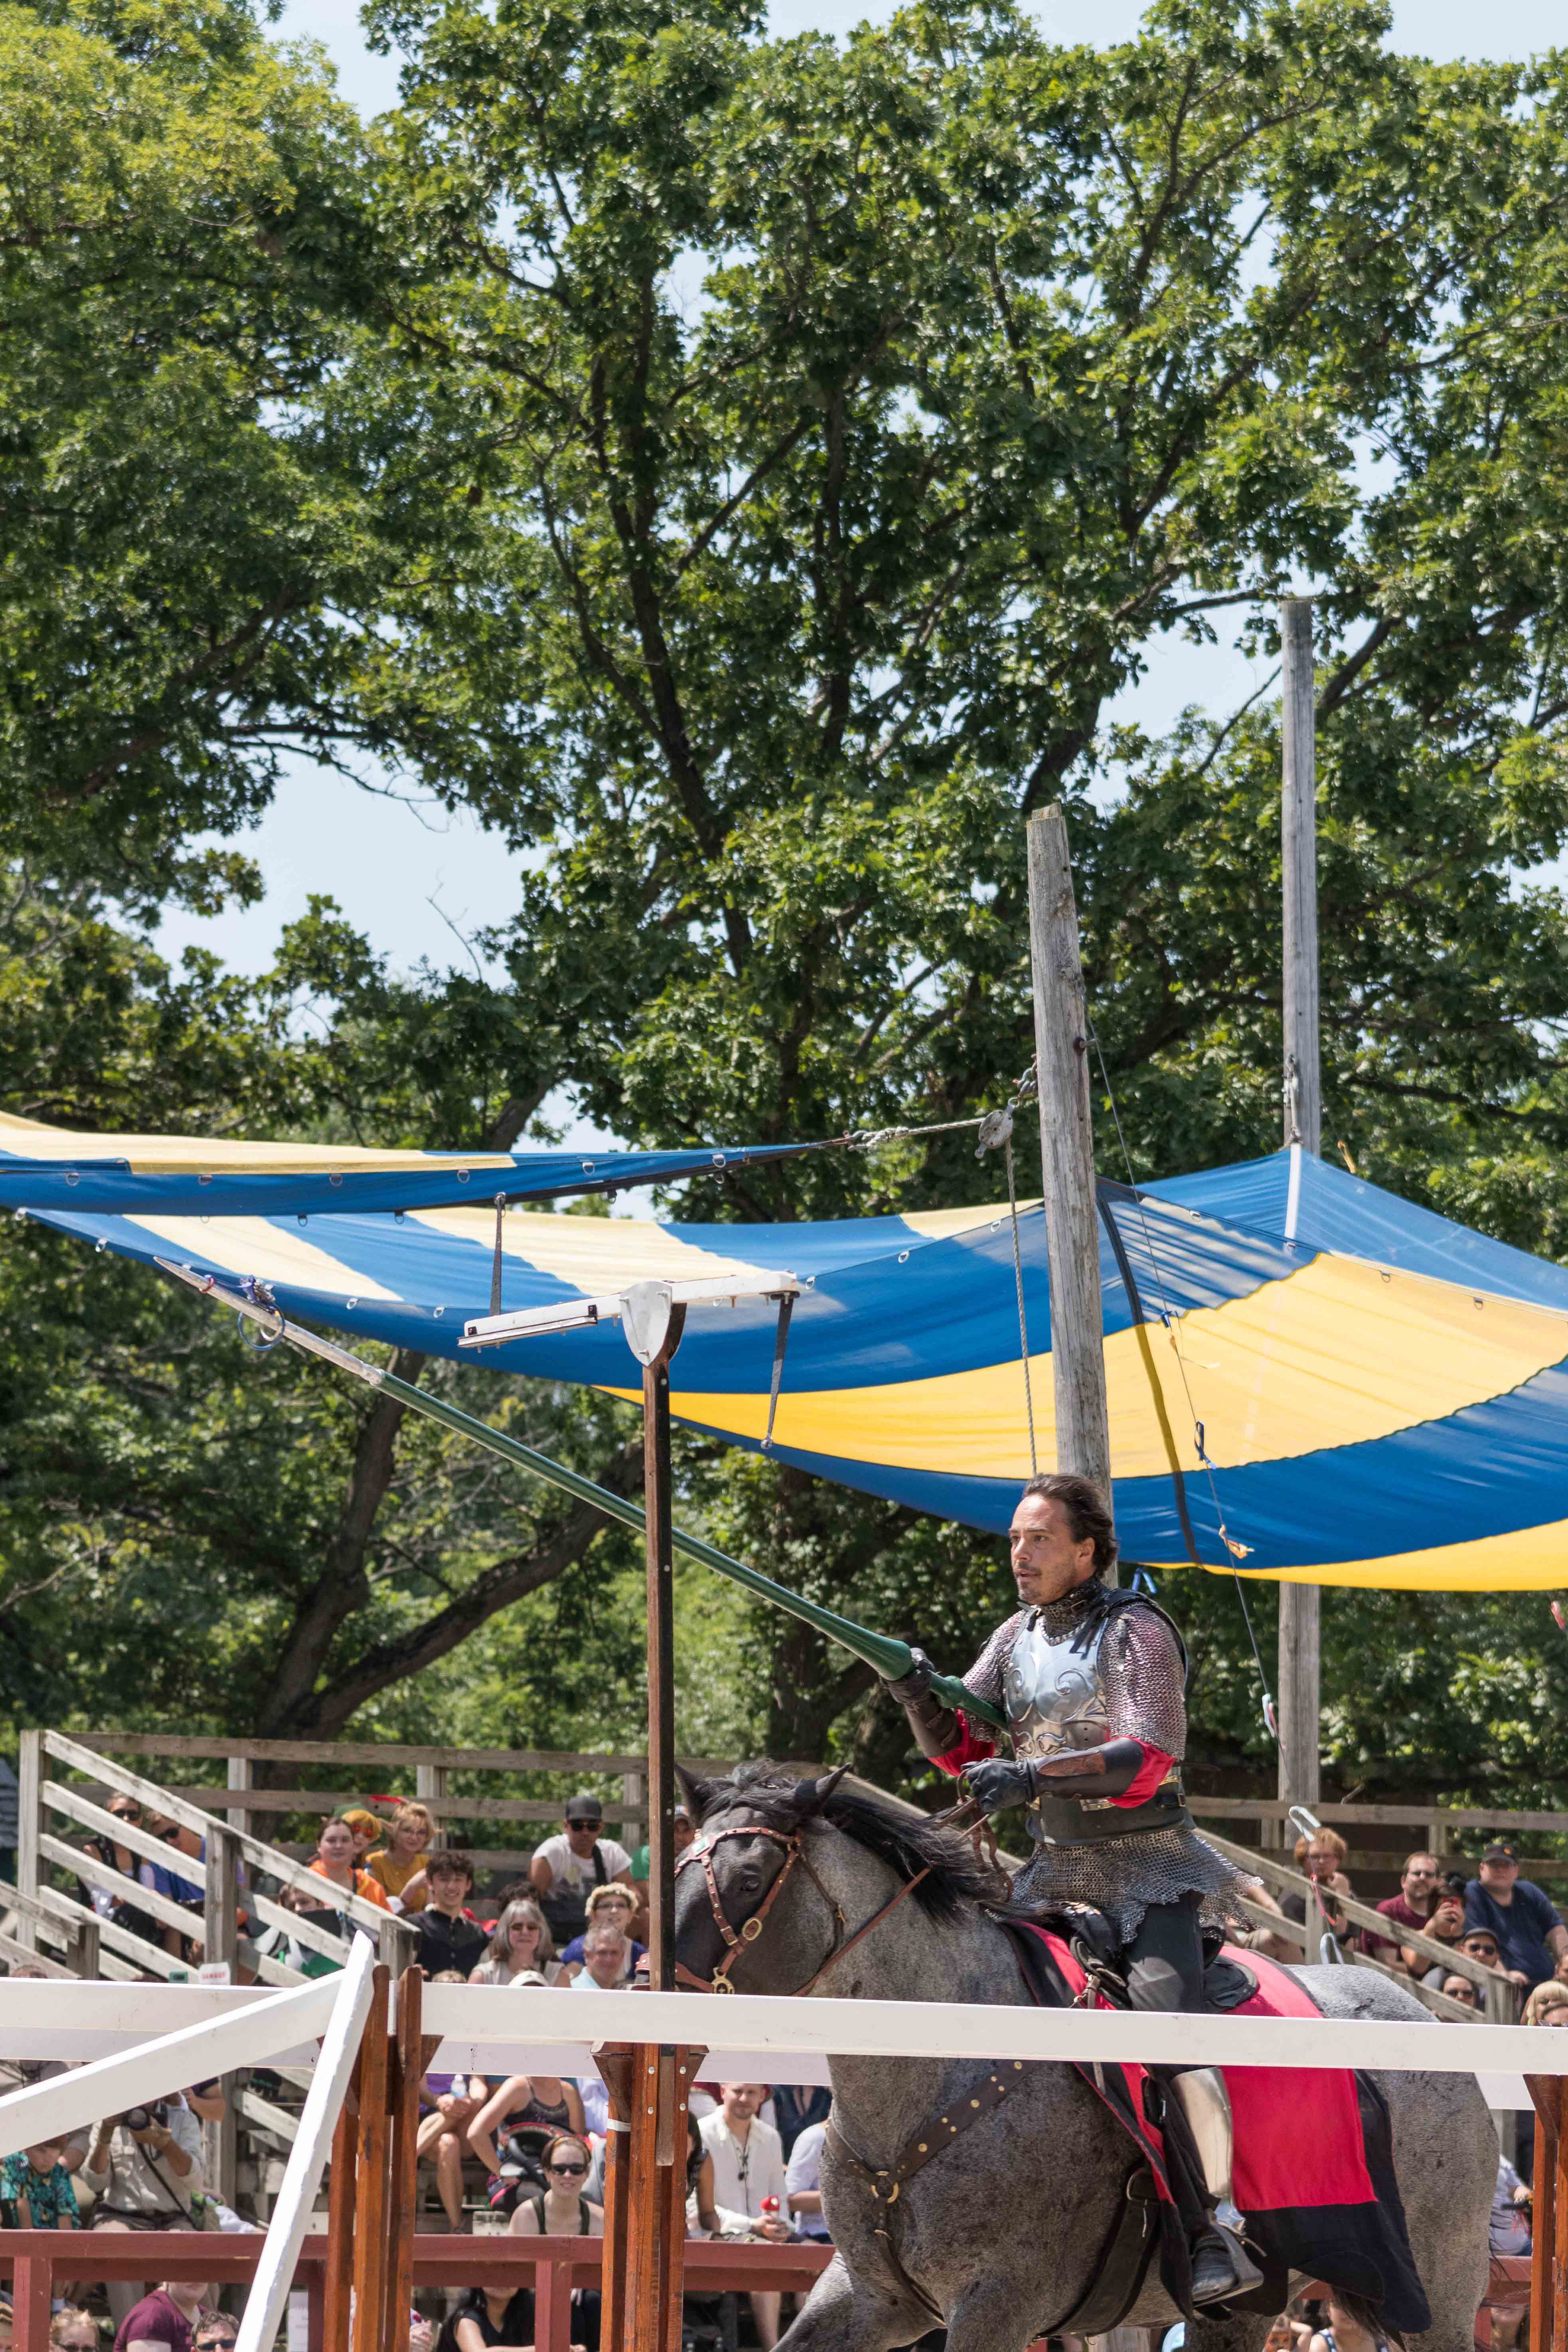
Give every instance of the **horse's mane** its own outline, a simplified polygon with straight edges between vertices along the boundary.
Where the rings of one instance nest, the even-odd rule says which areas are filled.
[[[907,1882],[924,1872],[910,1898],[929,1916],[948,1920],[956,1916],[963,1902],[995,1896],[995,1883],[964,1835],[902,1811],[878,1796],[834,1785],[819,1798],[817,1782],[795,1780],[771,1761],[741,1766],[721,1780],[697,1780],[682,1776],[699,1823],[742,1802],[770,1826],[793,1835],[813,1818],[820,1818],[892,1868]]]

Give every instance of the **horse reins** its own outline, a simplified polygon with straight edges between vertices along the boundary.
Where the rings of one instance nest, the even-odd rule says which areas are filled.
[[[827,1891],[805,1852],[800,1832],[786,1832],[764,1822],[755,1822],[723,1827],[704,1837],[676,1862],[676,1874],[698,1861],[703,1868],[711,1914],[727,1949],[710,1979],[705,1980],[678,1960],[675,1971],[678,1982],[698,1990],[733,1994],[735,1989],[729,1972],[745,1949],[759,1941],[772,1907],[798,1861],[829,1909],[835,1924],[832,1946],[820,1965],[791,1998],[809,1993],[832,1964],[843,1958],[896,1910],[930,1873],[929,1864],[905,1882],[889,1900],[846,1940],[847,1924],[840,1905]],[[785,1848],[784,1863],[756,1911],[735,1927],[725,1914],[713,1864],[713,1849],[722,1838],[762,1837]]]

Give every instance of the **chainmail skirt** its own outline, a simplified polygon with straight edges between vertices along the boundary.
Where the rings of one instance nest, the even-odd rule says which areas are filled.
[[[1125,1943],[1135,1934],[1147,1908],[1196,1890],[1202,1896],[1198,1913],[1203,1925],[1221,1927],[1243,1920],[1233,1901],[1256,1885],[1191,1828],[1173,1827],[1092,1843],[1040,1845],[1014,1878],[1014,1901],[1032,1905],[1056,1900],[1093,1905],[1111,1920]]]

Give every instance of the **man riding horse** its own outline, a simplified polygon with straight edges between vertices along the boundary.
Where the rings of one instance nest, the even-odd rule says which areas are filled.
[[[1121,1939],[1131,2004],[1146,2011],[1203,2009],[1204,1926],[1224,1927],[1230,1897],[1249,1883],[1194,1832],[1179,1777],[1186,1734],[1184,1647],[1173,1622],[1151,1599],[1108,1583],[1118,1553],[1113,1524],[1101,1495],[1087,1478],[1059,1473],[1031,1478],[1012,1517],[1011,1562],[1021,1606],[994,1634],[963,1680],[974,1695],[1005,1709],[1015,1760],[994,1758],[992,1742],[931,1693],[931,1662],[917,1649],[915,1670],[888,1685],[904,1706],[921,1750],[944,1771],[963,1777],[988,1816],[1021,1805],[1036,1850],[1014,1883],[1018,1904],[1089,1904],[1108,1916]],[[1209,2210],[1192,2234],[1194,2303],[1213,2304],[1258,2284],[1259,2274],[1242,2247],[1231,2192],[1232,2122],[1228,2095],[1219,2068],[1160,2070],[1188,2123],[1208,2189]]]

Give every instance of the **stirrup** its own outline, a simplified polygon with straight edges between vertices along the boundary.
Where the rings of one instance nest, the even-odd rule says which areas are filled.
[[[1193,2299],[1195,2308],[1223,2303],[1261,2285],[1263,2273],[1252,2261],[1237,2233],[1212,2218],[1196,2244],[1193,2263]]]

